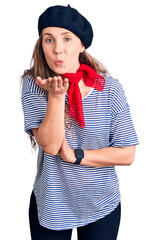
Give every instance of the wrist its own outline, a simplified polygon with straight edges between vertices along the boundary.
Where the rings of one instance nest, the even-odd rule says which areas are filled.
[[[63,155],[65,156],[61,155],[60,155],[64,161],[74,164],[76,162],[75,151],[76,150],[70,149],[69,150],[65,152],[67,153]]]
[[[71,158],[70,162],[72,163],[75,163],[77,159],[75,155],[75,150],[71,149],[71,153],[70,160]]]
[[[75,153],[76,161],[73,163],[78,164],[80,165],[82,160],[84,157],[84,150],[80,149],[75,149]]]
[[[57,99],[59,100],[62,99],[60,100],[65,99],[65,94],[56,94],[49,92],[48,94],[48,98],[53,99]]]

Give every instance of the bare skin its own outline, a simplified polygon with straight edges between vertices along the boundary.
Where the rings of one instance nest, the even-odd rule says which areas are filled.
[[[38,144],[42,147],[44,151],[51,155],[58,155],[65,161],[73,164],[76,160],[74,149],[69,148],[65,135],[64,122],[65,95],[68,90],[69,86],[68,79],[63,80],[60,76],[46,79],[42,79],[39,77],[36,78],[36,84],[48,91],[48,102],[46,114],[44,119],[39,128],[32,129],[35,138]],[[61,75],[67,72],[71,73],[75,73],[79,67],[79,55],[85,49],[80,40],[77,36],[68,30],[60,28],[53,27],[49,27],[44,29],[42,33],[43,37],[42,45],[46,61],[50,68],[55,72]],[[82,165],[94,167],[104,167],[116,165],[129,165],[133,162],[135,154],[135,146],[128,146],[130,147],[116,148],[109,147],[96,150],[84,150],[85,157],[81,162]],[[84,84],[83,79],[79,83],[80,90],[83,98],[91,89]]]
[[[51,154],[53,155],[57,154],[58,151],[62,143],[62,142],[64,135],[64,118],[65,98],[65,94],[69,86],[68,79],[65,79],[63,82],[61,77],[57,77],[45,79],[41,79],[40,77],[37,77],[36,82],[41,88],[43,88],[48,91],[48,101],[46,114],[43,121],[40,126],[39,128],[33,129],[32,130],[38,144],[43,148],[45,152],[49,152],[51,148]]]

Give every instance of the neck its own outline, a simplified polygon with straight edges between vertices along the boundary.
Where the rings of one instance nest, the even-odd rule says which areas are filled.
[[[80,66],[80,62],[77,63],[73,66],[71,70],[68,71],[68,73],[76,73]]]
[[[82,78],[79,83],[78,83],[82,97],[83,98],[91,91],[92,87],[87,86],[84,82]]]
[[[83,80],[84,79],[81,79],[78,84],[80,89],[80,90],[85,88],[86,86]]]

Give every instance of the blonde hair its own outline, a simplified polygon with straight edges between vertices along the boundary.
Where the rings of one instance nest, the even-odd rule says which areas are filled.
[[[35,46],[32,57],[30,67],[30,69],[25,70],[23,76],[22,74],[22,78],[28,74],[34,75],[35,79],[38,75],[39,76],[43,79],[50,77],[57,76],[59,75],[57,74],[50,69],[46,61],[42,47],[42,34],[41,34],[35,45]],[[102,74],[108,74],[108,72],[102,63],[101,63],[95,59],[85,50],[82,54],[81,52],[79,58],[80,63],[86,64],[87,65],[94,69],[97,73]],[[71,131],[73,136],[74,136],[73,132],[71,128],[72,127],[72,123],[68,118],[67,114],[68,110],[68,107],[66,103],[65,106],[65,118],[69,124],[66,123],[66,121],[65,122],[65,126]],[[30,136],[31,142],[33,147],[35,147],[36,143],[34,137]],[[70,123],[70,127],[69,125]]]

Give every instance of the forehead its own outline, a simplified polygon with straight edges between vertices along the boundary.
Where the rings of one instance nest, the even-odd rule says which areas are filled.
[[[62,35],[67,34],[76,35],[74,33],[67,29],[58,27],[46,27],[48,28],[44,28],[42,32],[43,34],[43,35],[47,34],[58,35]]]

